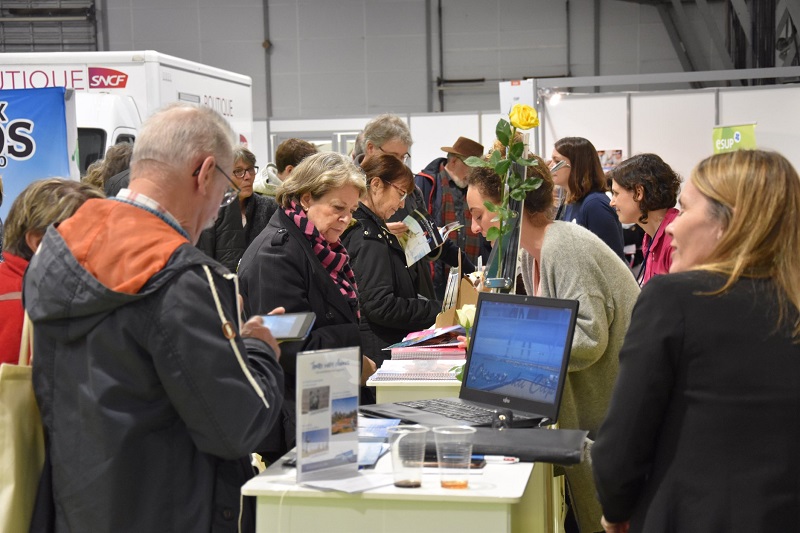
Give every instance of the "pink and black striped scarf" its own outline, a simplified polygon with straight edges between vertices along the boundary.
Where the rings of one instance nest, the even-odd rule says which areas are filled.
[[[355,310],[356,316],[360,319],[360,312],[358,306],[357,286],[354,274],[349,263],[349,255],[340,242],[331,244],[324,239],[297,202],[292,201],[291,206],[284,210],[285,214],[293,221],[310,242],[315,255],[338,287],[342,295],[351,302],[351,307]]]

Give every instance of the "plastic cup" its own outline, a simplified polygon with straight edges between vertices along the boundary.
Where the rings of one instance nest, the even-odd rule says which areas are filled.
[[[392,459],[394,486],[402,488],[421,488],[424,461],[426,437],[428,428],[417,425],[399,425],[388,429],[389,441]]]
[[[473,437],[476,431],[474,427],[462,426],[446,426],[433,429],[436,446],[437,459],[439,467],[441,487],[448,489],[467,489],[469,482],[469,470],[471,462]]]

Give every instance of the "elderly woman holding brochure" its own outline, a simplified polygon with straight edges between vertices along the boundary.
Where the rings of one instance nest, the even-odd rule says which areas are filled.
[[[400,341],[410,332],[424,329],[433,324],[441,306],[440,302],[423,298],[417,294],[415,282],[408,270],[404,251],[397,238],[386,226],[386,220],[402,207],[407,196],[414,188],[413,174],[401,161],[390,155],[381,155],[367,159],[361,166],[366,176],[367,192],[354,214],[355,224],[350,226],[342,237],[342,241],[350,256],[358,285],[362,314],[361,334],[364,353],[379,365],[390,356],[383,348]]]
[[[281,343],[281,364],[284,368],[286,387],[283,422],[261,452],[269,458],[279,457],[294,445],[295,393],[296,358],[299,351],[356,346],[360,346],[358,288],[350,264],[350,259],[340,239],[365,191],[363,173],[348,159],[331,151],[310,156],[297,166],[278,190],[276,199],[280,206],[267,226],[248,248],[242,258],[238,271],[244,300],[244,310],[247,315],[266,314],[275,307],[283,306],[287,313],[313,311],[317,318],[307,338],[301,341]],[[375,369],[373,361],[363,358],[362,384]]]

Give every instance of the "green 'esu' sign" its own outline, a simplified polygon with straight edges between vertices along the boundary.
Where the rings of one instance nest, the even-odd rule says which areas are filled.
[[[756,124],[743,124],[745,125],[723,126],[718,126],[713,129],[713,151],[715,154],[734,151],[744,149],[753,149],[757,148],[755,137],[755,128]]]

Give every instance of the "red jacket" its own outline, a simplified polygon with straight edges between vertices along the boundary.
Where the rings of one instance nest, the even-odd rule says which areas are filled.
[[[0,318],[0,363],[7,363],[18,364],[19,354],[24,314],[21,297],[23,275],[28,265],[28,261],[5,251],[3,255],[5,261],[0,264]]]

